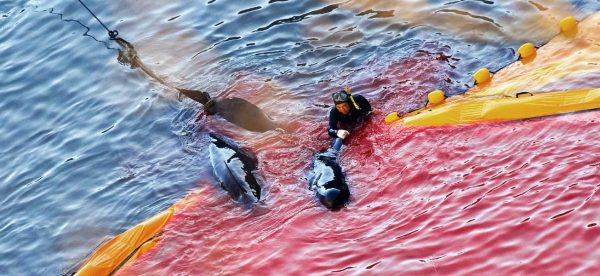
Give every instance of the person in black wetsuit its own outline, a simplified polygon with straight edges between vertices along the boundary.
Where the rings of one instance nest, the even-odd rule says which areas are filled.
[[[335,105],[329,112],[329,126],[328,133],[331,137],[344,139],[351,133],[345,128],[352,128],[372,111],[371,105],[369,103],[362,95],[351,95],[349,92],[349,87],[346,85],[345,90],[331,94]]]

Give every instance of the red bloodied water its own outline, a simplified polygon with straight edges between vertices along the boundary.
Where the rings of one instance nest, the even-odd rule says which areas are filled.
[[[122,275],[154,274],[167,275],[183,272],[194,275],[231,274],[323,274],[336,272],[358,274],[452,274],[456,273],[489,274],[539,273],[544,274],[581,273],[592,274],[599,269],[597,248],[600,244],[599,212],[600,154],[597,133],[600,128],[600,110],[524,121],[427,128],[410,128],[381,124],[384,114],[377,110],[368,122],[353,131],[340,156],[352,196],[348,205],[340,211],[332,212],[323,207],[308,189],[306,176],[314,150],[326,148],[324,110],[317,110],[313,120],[292,120],[292,134],[280,136],[248,136],[246,144],[257,153],[266,187],[266,201],[249,210],[237,205],[207,180],[200,183],[202,188],[187,197],[189,202],[168,224],[158,245],[135,262],[118,271]],[[427,75],[408,80],[416,83],[400,94],[425,95],[429,87],[419,86],[427,82]],[[401,109],[411,104],[389,96],[370,100],[375,107],[394,104]],[[422,58],[432,66],[442,66],[432,58]],[[404,61],[407,66],[415,62]]]

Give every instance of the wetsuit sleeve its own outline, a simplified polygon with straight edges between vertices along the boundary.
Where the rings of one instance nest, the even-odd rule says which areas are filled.
[[[360,95],[355,95],[357,96],[353,96],[353,97],[361,109],[361,113],[366,114],[371,111],[372,111],[372,108],[370,104],[367,99]]]
[[[332,108],[329,113],[328,115],[329,119],[329,125],[328,132],[329,136],[334,137],[332,138],[337,138],[337,134],[338,126],[337,128],[338,121],[336,113],[334,112],[334,108]]]

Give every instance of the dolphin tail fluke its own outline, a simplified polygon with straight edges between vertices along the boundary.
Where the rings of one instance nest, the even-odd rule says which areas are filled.
[[[124,39],[120,37],[117,37],[115,40],[120,46],[124,48],[133,50],[134,48],[132,44]]]
[[[318,191],[318,197],[321,203],[327,207],[327,208],[332,209],[338,207],[338,197],[339,199],[341,193],[340,190],[334,188],[332,189],[328,189],[324,191]]]
[[[206,92],[197,90],[193,90],[178,88],[176,88],[179,92],[190,98],[195,101],[200,103],[208,109],[207,104],[211,99],[210,95]]]
[[[130,65],[132,69],[135,68],[139,68],[146,74],[160,83],[169,87],[173,87],[164,80],[164,79],[159,76],[142,62],[137,53],[133,45],[129,42],[122,38],[118,37],[114,40],[122,47],[119,51],[119,55],[118,60],[121,64],[126,64]]]

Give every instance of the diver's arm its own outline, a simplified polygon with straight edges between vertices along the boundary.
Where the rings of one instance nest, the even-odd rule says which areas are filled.
[[[337,117],[335,113],[334,108],[332,108],[329,113],[328,118],[329,116],[329,123],[328,134],[333,138],[337,138],[337,129],[338,131],[337,122],[338,122]]]
[[[337,130],[333,129],[329,129],[328,132],[329,136],[333,138],[337,138]]]
[[[338,129],[337,125],[338,121],[338,115],[336,110],[332,109],[330,112],[329,121],[329,125],[328,134],[333,138],[338,138],[345,139],[350,133],[346,130],[342,129]]]

